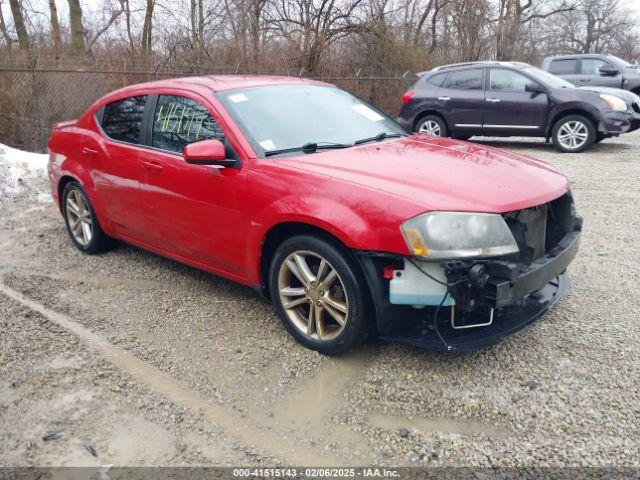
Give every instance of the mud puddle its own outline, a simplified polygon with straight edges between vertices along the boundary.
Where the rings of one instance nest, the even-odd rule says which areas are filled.
[[[339,463],[339,459],[326,452],[318,453],[297,443],[292,443],[285,440],[276,432],[270,432],[266,426],[249,424],[239,413],[213,405],[196,393],[186,390],[152,366],[142,361],[65,315],[54,311],[10,288],[0,281],[0,292],[44,316],[51,321],[77,336],[87,345],[122,370],[149,388],[162,395],[174,403],[202,413],[210,423],[238,440],[242,445],[251,446],[272,456],[293,463],[309,465],[334,465]]]
[[[480,422],[469,420],[457,420],[443,417],[437,418],[409,417],[379,414],[373,414],[368,417],[369,422],[373,425],[386,430],[398,430],[402,428],[406,428],[410,431],[417,431],[423,433],[429,433],[438,432],[447,434],[470,435],[485,435],[491,437],[498,438],[507,436],[508,432],[491,425]]]

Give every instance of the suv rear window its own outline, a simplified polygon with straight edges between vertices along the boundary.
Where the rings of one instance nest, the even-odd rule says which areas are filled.
[[[455,89],[476,90],[482,89],[482,69],[468,69],[451,72],[445,84],[445,88]]]
[[[565,59],[563,60],[553,60],[550,65],[549,72],[553,74],[576,74],[577,59]]]
[[[108,137],[115,140],[131,143],[140,143],[140,131],[147,95],[130,97],[107,104],[104,108],[101,124],[103,130]]]

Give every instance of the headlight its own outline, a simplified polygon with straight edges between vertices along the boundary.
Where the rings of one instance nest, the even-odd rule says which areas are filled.
[[[607,103],[612,110],[622,112],[627,111],[627,106],[625,101],[619,97],[607,94],[600,94],[599,97]]]
[[[408,246],[413,255],[428,259],[464,258],[497,256],[511,254],[519,252],[517,244],[509,228],[501,215],[495,214],[452,212],[434,212],[422,214],[405,222],[401,225],[401,231]]]

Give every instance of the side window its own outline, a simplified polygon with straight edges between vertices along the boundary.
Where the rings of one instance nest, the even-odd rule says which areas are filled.
[[[566,59],[564,60],[553,60],[550,65],[549,70],[550,73],[558,75],[576,74],[577,59]]]
[[[600,67],[605,66],[609,66],[609,64],[603,60],[592,58],[586,58],[581,60],[581,73],[591,75],[599,75],[599,71]]]
[[[438,73],[440,74],[433,75],[428,78],[427,81],[430,84],[439,87],[443,84],[447,76],[447,73]]]
[[[139,143],[141,125],[147,96],[142,94],[142,96],[130,97],[107,104],[104,108],[101,124],[103,130],[109,138],[130,143]]]
[[[192,99],[178,96],[160,95],[157,102],[153,120],[152,141],[153,147],[182,154],[185,145],[202,140],[213,139],[225,140],[221,129],[205,107]]]
[[[445,88],[471,90],[482,90],[482,69],[468,69],[466,70],[454,71],[449,76],[445,84]]]
[[[490,91],[513,92],[525,92],[526,85],[534,82],[527,77],[517,72],[504,69],[490,69]]]

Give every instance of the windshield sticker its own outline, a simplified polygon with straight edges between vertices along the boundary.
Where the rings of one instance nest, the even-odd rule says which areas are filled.
[[[358,104],[351,106],[352,109],[371,121],[376,122],[380,121],[385,118],[370,108],[363,104]]]
[[[243,102],[248,100],[248,98],[246,95],[242,94],[233,94],[228,97],[230,101],[231,101],[234,103],[238,103]]]
[[[267,139],[269,140],[266,140],[259,142],[260,146],[267,151],[276,149],[275,148],[275,146],[272,140],[271,139]]]

